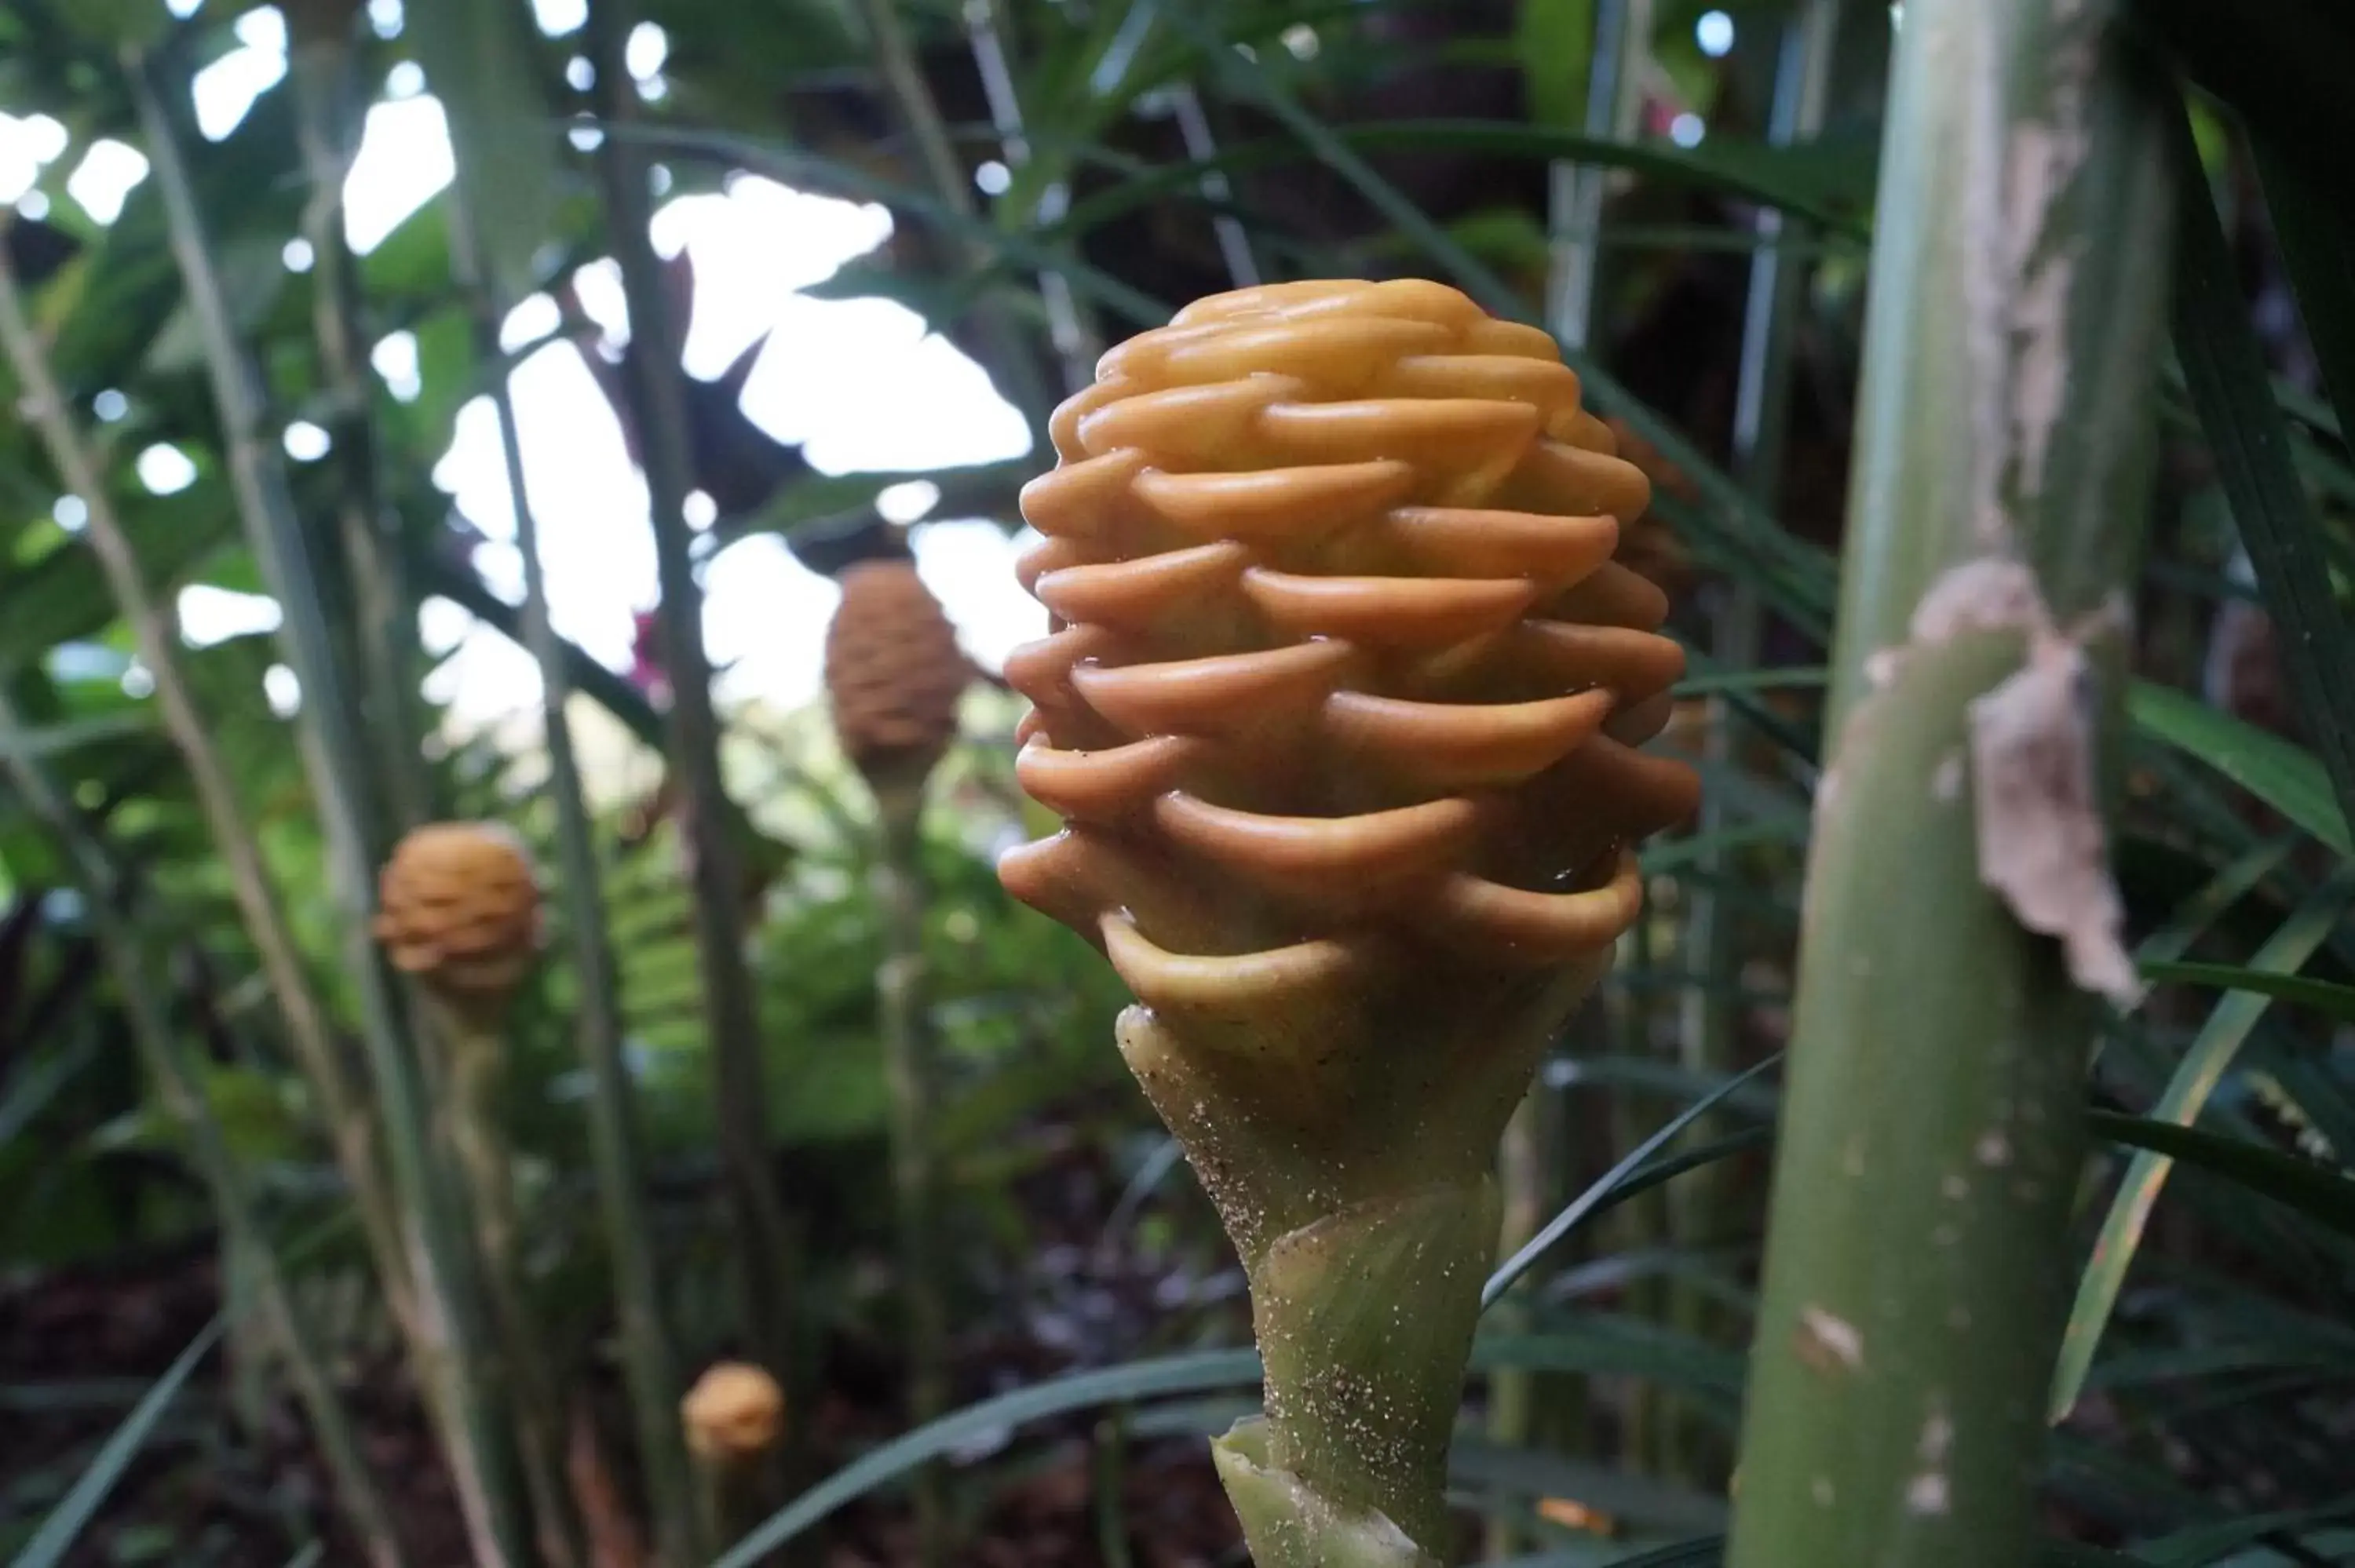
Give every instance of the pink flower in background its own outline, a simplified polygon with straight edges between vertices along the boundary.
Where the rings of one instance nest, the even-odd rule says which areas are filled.
[[[667,703],[670,694],[669,677],[663,656],[657,610],[643,609],[634,613],[633,660],[628,680],[657,705]]]

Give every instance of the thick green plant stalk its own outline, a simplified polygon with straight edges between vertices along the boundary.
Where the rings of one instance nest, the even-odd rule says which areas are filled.
[[[1637,1477],[1658,1474],[1670,1412],[1668,1391],[1657,1379],[1637,1379],[1620,1402],[1617,1464]],[[1605,986],[1597,1007],[1610,1051],[1625,1060],[1641,1063],[1659,1062],[1663,1054],[1651,1016],[1656,999],[1649,991],[1622,984]],[[1636,1194],[1612,1217],[1607,1251],[1619,1256],[1653,1256],[1673,1243],[1668,1188]],[[1623,1092],[1613,1097],[1607,1120],[1610,1153],[1621,1160],[1639,1146],[1649,1131],[1636,1096]],[[1666,1321],[1668,1285],[1657,1270],[1646,1270],[1628,1282],[1625,1307],[1631,1319],[1654,1323]],[[1641,922],[1620,939],[1619,959],[1625,968],[1641,974],[1653,969],[1656,945]]]
[[[85,437],[76,427],[29,317],[12,265],[0,250],[0,338],[27,413],[62,483],[88,507],[85,535],[140,658],[155,683],[155,696],[165,733],[180,757],[297,1064],[319,1101],[328,1137],[354,1198],[396,1319],[414,1324],[415,1311],[394,1206],[382,1174],[371,1116],[333,1042],[325,1011],[309,977],[258,841],[245,822],[225,758],[189,688],[170,617],[155,600]]]
[[[492,391],[524,579],[523,640],[539,667],[542,729],[554,804],[565,916],[579,995],[573,1036],[592,1086],[588,1101],[590,1141],[613,1282],[625,1376],[656,1544],[664,1563],[681,1568],[712,1543],[699,1539],[694,1486],[677,1418],[678,1372],[654,1254],[652,1223],[642,1181],[632,1083],[623,1051],[624,1016],[591,821],[568,713],[572,689],[562,643],[552,628],[536,511],[530,498],[511,382],[500,372]],[[477,355],[485,365],[498,364],[498,324],[505,316],[495,275],[479,253],[477,228],[463,200],[452,243],[470,295]]]
[[[346,967],[358,997],[361,1032],[386,1131],[393,1190],[410,1235],[405,1249],[438,1348],[421,1375],[441,1381],[453,1414],[453,1477],[481,1568],[520,1568],[536,1561],[512,1452],[478,1361],[490,1336],[488,1316],[458,1196],[432,1157],[427,1097],[420,1063],[405,1034],[400,1003],[368,935],[370,887],[384,820],[376,793],[373,753],[339,694],[345,688],[333,635],[324,620],[312,548],[292,502],[276,444],[264,433],[264,407],[256,369],[240,342],[175,125],[144,52],[126,45],[121,59],[166,217],[171,248],[203,346],[233,494],[253,554],[283,615],[281,640],[304,694],[298,716],[334,891],[343,906]]]
[[[526,1485],[530,1494],[542,1554],[553,1568],[587,1568],[589,1546],[570,1490],[564,1462],[569,1401],[535,1326],[520,1252],[521,1232],[512,1154],[503,1128],[500,1097],[510,1047],[496,1018],[446,1005],[437,1007],[445,1051],[438,1102],[444,1135],[466,1187],[485,1282],[497,1330],[499,1354],[493,1371],[504,1373]]]
[[[1497,1178],[1500,1192],[1499,1255],[1511,1256],[1531,1239],[1544,1221],[1552,1189],[1553,1152],[1559,1148],[1558,1096],[1540,1081],[1524,1098],[1507,1126],[1498,1150]],[[1499,1448],[1528,1446],[1535,1430],[1537,1375],[1526,1367],[1500,1367],[1488,1373],[1487,1436]],[[1486,1528],[1486,1555],[1491,1560],[1509,1558],[1522,1550],[1527,1537],[1518,1509],[1507,1508],[1491,1514]],[[1528,1332],[1530,1316],[1520,1298],[1510,1295],[1488,1308],[1493,1330],[1507,1335]]]
[[[364,105],[355,92],[353,32],[363,14],[357,0],[303,0],[288,6],[289,70],[295,105],[297,136],[309,188],[302,228],[311,250],[314,334],[341,493],[336,505],[340,562],[357,624],[349,630],[364,683],[367,729],[381,760],[388,837],[423,822],[431,809],[431,781],[421,758],[416,610],[393,509],[387,504],[379,485],[373,388],[367,368],[367,332],[357,262],[344,235],[344,188],[357,151]]]
[[[1805,908],[1805,940],[1729,1562],[1736,1568],[1857,1563],[1883,1568],[2005,1568],[2030,1559],[2044,1403],[2067,1297],[2068,1226],[2083,1144],[2083,1079],[2103,1007],[2139,994],[2105,854],[2105,776],[2125,694],[2126,619],[2152,485],[2157,366],[2165,331],[2170,209],[2161,91],[2126,54],[2119,5],[2102,0],[1908,0],[1887,116],[1861,408],[1830,712]]]
[[[919,779],[877,789],[879,842],[873,887],[883,919],[886,955],[877,975],[880,1028],[890,1094],[893,1186],[898,1211],[901,1299],[910,1382],[907,1413],[911,1427],[926,1425],[945,1413],[948,1404],[947,1319],[937,1264],[942,1241],[938,1172],[933,1152],[937,1068],[928,1014],[928,966],[924,946],[925,893],[921,854],[924,781]],[[920,1562],[940,1563],[945,1552],[946,1504],[939,1466],[919,1475],[915,1491]]]
[[[676,1418],[677,1363],[654,1253],[652,1220],[645,1197],[632,1080],[623,1051],[623,1014],[591,819],[567,711],[570,694],[562,644],[551,628],[534,511],[527,498],[511,393],[503,378],[495,393],[525,576],[525,639],[540,668],[544,743],[549,758],[549,788],[557,806],[559,855],[579,999],[574,1033],[592,1086],[588,1104],[591,1151],[615,1287],[615,1306],[638,1445],[659,1550],[665,1562],[683,1564],[699,1552],[692,1482]]]
[[[722,774],[709,662],[701,630],[702,595],[693,563],[693,535],[682,509],[692,486],[689,437],[678,391],[680,339],[666,300],[651,234],[650,166],[629,135],[608,134],[599,148],[611,241],[620,266],[636,352],[631,355],[633,404],[641,432],[659,581],[658,623],[672,695],[668,722],[670,763],[684,789],[683,817],[699,969],[713,1068],[714,1110],[723,1178],[738,1231],[747,1342],[792,1394],[800,1388],[791,1279],[793,1241],[771,1161],[767,1087],[756,996],[748,965],[741,891],[728,834],[733,813]],[[624,128],[637,117],[624,49],[639,9],[628,0],[604,0],[591,14],[601,111],[609,122]]]
[[[1545,318],[1550,331],[1573,353],[1587,348],[1601,256],[1600,231],[1612,169],[1559,159],[1550,166],[1550,263]],[[1589,64],[1583,129],[1588,137],[1601,141],[1631,141],[1637,130],[1643,94],[1636,79],[1650,52],[1653,0],[1593,0],[1594,31]]]
[[[446,1318],[447,1304],[423,1307],[406,1228],[378,1145],[378,1127],[333,1038],[324,1005],[300,955],[282,899],[236,797],[228,765],[190,691],[171,619],[155,601],[87,442],[67,414],[64,397],[27,315],[13,270],[0,254],[0,341],[59,480],[87,506],[86,536],[155,686],[158,715],[187,775],[294,1058],[318,1102],[330,1146],[347,1183],[390,1315],[421,1373],[421,1390],[462,1477],[469,1446],[464,1431],[450,1422],[446,1344],[432,1324]]]
[[[890,1153],[899,1224],[901,1299],[911,1424],[921,1427],[943,1414],[948,1395],[947,1327],[940,1275],[942,1243],[934,1120],[938,1072],[929,1010],[922,825],[928,779],[957,737],[960,700],[973,671],[954,628],[910,558],[888,558],[854,564],[840,575],[841,596],[826,636],[824,673],[837,744],[866,780],[875,800],[877,829],[870,874],[885,940],[875,980],[890,1108]],[[938,1563],[947,1546],[945,1502],[938,1467],[927,1467],[916,1480],[920,1556]]]
[[[255,1215],[248,1185],[218,1118],[174,1041],[166,1010],[151,980],[156,970],[133,922],[119,906],[123,889],[107,856],[52,779],[15,745],[0,745],[0,755],[21,799],[49,832],[73,872],[88,915],[123,998],[134,1046],[158,1096],[187,1136],[197,1166],[209,1191],[227,1252],[246,1261],[265,1334],[282,1357],[332,1476],[338,1499],[371,1568],[404,1568],[407,1560],[351,1424],[317,1350],[293,1305],[282,1266]],[[5,693],[0,693],[0,742],[13,742],[24,727]]]

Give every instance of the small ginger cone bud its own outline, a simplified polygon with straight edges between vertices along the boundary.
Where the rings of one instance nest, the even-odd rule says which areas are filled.
[[[1681,664],[1659,589],[1611,557],[1650,489],[1580,404],[1579,382],[1543,332],[1495,320],[1451,288],[1404,281],[1289,283],[1211,298],[1113,351],[1050,422],[1060,464],[1025,488],[1023,514],[1044,536],[1018,568],[1060,629],[1007,661],[1007,681],[1030,698],[1018,777],[1067,826],[1000,862],[1007,888],[1099,943],[1138,999],[1118,1026],[1123,1054],[1195,1164],[1246,1265],[1264,1365],[1266,1417],[1221,1439],[1216,1455],[1261,1568],[1312,1563],[1426,1564],[1442,1553],[1445,1448],[1497,1229],[1493,1151],[1550,1035],[1601,976],[1641,903],[1633,844],[1690,813],[1698,784],[1689,768],[1635,750],[1664,724]]]
[[[783,1391],[771,1374],[757,1365],[731,1361],[717,1363],[706,1370],[681,1401],[681,1419],[687,1447],[698,1458],[723,1468],[742,1466],[762,1457],[779,1442],[783,1427],[785,1405]]]
[[[840,575],[841,599],[826,637],[824,672],[834,724],[845,754],[877,788],[922,782],[956,736],[959,703],[972,673],[952,625],[911,562],[900,558],[858,562]]]
[[[375,933],[396,969],[417,976],[450,1001],[472,1006],[496,1004],[506,999],[535,960],[540,946],[541,904],[535,872],[522,840],[504,825],[484,822],[445,822],[419,827],[401,841],[381,871]]]

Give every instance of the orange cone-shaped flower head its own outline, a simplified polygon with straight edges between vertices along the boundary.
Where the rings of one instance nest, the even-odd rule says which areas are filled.
[[[1464,972],[1548,968],[1608,948],[1635,915],[1639,894],[1628,846],[1691,809],[1693,775],[1632,749],[1659,726],[1682,654],[1655,630],[1667,609],[1659,591],[1611,559],[1622,522],[1644,512],[1649,486],[1580,404],[1579,382],[1544,333],[1493,319],[1453,289],[1405,282],[1283,284],[1205,300],[1104,356],[1096,384],[1064,404],[1052,422],[1060,465],[1025,489],[1023,513],[1045,537],[1020,569],[1062,628],[1009,660],[1007,678],[1036,703],[1019,764],[1025,788],[1070,822],[1063,835],[1008,856],[1001,872],[1009,889],[1100,941],[1148,1006],[1221,1009],[1330,980],[1361,991],[1401,943]]]
[[[522,841],[506,826],[486,822],[444,822],[420,827],[403,839],[380,872],[376,934],[394,966],[455,997],[498,998],[512,991],[537,958],[540,943],[540,895],[531,862]]]
[[[888,559],[856,563],[840,575],[841,599],[826,637],[824,676],[836,728],[844,751],[860,770],[876,782],[922,779],[938,761],[956,736],[958,705],[970,676],[970,664],[958,646],[954,628],[910,561]]]
[[[775,1445],[782,1435],[785,1413],[784,1397],[776,1381],[764,1369],[744,1362],[718,1362],[705,1371],[681,1402],[681,1418],[689,1451],[706,1460],[729,1465],[759,1457]]]

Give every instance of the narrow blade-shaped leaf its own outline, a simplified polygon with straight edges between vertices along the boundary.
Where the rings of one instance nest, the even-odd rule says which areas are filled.
[[[2110,1206],[2080,1285],[2064,1334],[2048,1411],[2056,1422],[2073,1410],[2172,1162],[2161,1153],[2143,1152],[2135,1157]],[[2151,1118],[2186,1128],[2196,1120],[2273,1000],[2253,991],[2236,991],[2220,1001],[2190,1047]],[[2272,973],[2295,973],[2320,946],[2355,899],[2355,878],[2341,877],[2321,889],[2286,920],[2255,955],[2248,968]]]

